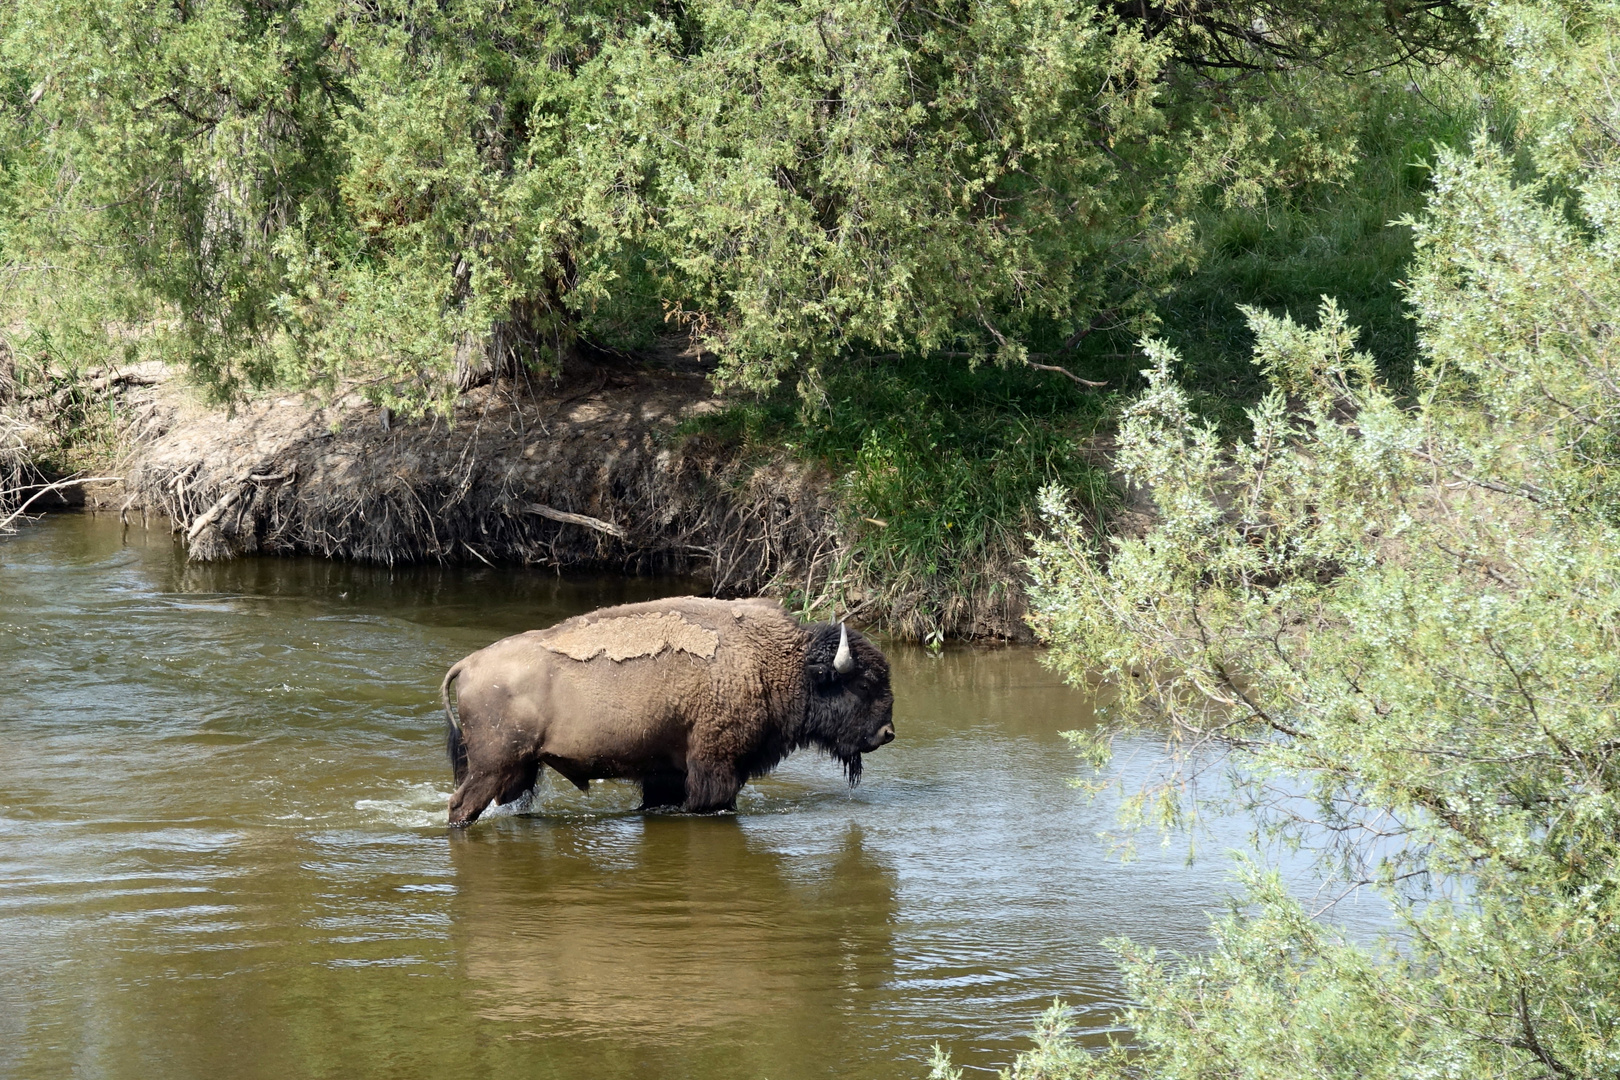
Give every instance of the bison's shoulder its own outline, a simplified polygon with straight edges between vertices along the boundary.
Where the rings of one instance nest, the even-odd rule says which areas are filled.
[[[779,601],[766,598],[752,598],[729,600],[695,596],[676,596],[650,601],[606,607],[569,621],[594,620],[652,614],[678,613],[697,623],[713,627],[724,621],[736,621],[744,617],[755,618],[775,618],[788,623],[796,622],[785,611]]]

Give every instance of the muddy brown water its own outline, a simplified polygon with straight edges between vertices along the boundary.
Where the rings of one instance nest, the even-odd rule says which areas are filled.
[[[166,530],[122,529],[114,518],[62,515],[0,542],[0,760],[0,1075],[8,1078],[587,1077],[718,1078],[921,1077],[935,1041],[975,1070],[1009,1062],[1054,994],[1071,1002],[1083,1038],[1104,1038],[1122,991],[1102,939],[1121,934],[1168,949],[1196,949],[1228,883],[1219,857],[1187,866],[1179,847],[1120,863],[1097,836],[1112,814],[1067,786],[1077,767],[1057,732],[1092,722],[1091,702],[1040,668],[1033,650],[924,650],[892,645],[899,740],[869,757],[862,786],[848,790],[834,763],[805,751],[743,792],[736,816],[640,815],[630,785],[602,783],[586,794],[546,780],[525,814],[502,813],[460,833],[443,826],[449,783],[435,688],[448,663],[496,638],[599,606],[683,591],[681,581],[578,580],[520,571],[373,568],[291,559],[188,566]]]

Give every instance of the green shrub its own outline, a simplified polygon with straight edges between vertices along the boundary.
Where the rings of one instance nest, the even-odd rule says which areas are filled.
[[[1620,429],[1620,350],[1613,313],[1620,305],[1620,116],[1614,101],[1620,6],[1499,5],[1484,13],[1491,31],[1515,46],[1503,89],[1524,119],[1519,142],[1536,176],[1482,128],[1469,153],[1438,153],[1430,207],[1412,226],[1418,252],[1406,293],[1417,315],[1420,357],[1406,395],[1388,386],[1335,305],[1324,302],[1316,328],[1249,310],[1267,393],[1248,414],[1249,436],[1233,443],[1192,412],[1171,348],[1156,342],[1148,391],[1125,409],[1118,462],[1151,493],[1160,516],[1147,535],[1100,546],[1053,488],[1045,502],[1051,533],[1036,549],[1038,625],[1060,667],[1076,679],[1106,674],[1121,688],[1108,728],[1075,741],[1093,761],[1105,761],[1111,736],[1142,723],[1170,733],[1175,779],[1130,801],[1138,820],[1185,825],[1199,812],[1191,777],[1228,754],[1239,802],[1279,836],[1316,845],[1325,872],[1384,889],[1401,924],[1401,947],[1367,948],[1311,921],[1273,878],[1250,873],[1240,909],[1217,924],[1209,956],[1168,960],[1122,944],[1135,1005],[1127,1014],[1140,1052],[1020,1063],[1018,1076],[1349,1077],[1611,1076],[1620,1068],[1620,780],[1620,499],[1613,482]]]
[[[815,407],[785,388],[761,403],[742,403],[691,426],[763,453],[782,451],[824,464],[837,478],[840,551],[811,585],[813,595],[793,594],[791,601],[846,610],[870,598],[904,612],[893,628],[921,639],[968,631],[977,614],[1007,606],[1016,587],[1027,532],[1036,525],[1037,493],[1047,484],[1060,483],[1083,493],[1090,507],[1102,512],[1111,499],[1105,471],[1085,461],[1084,443],[1107,417],[1107,400],[1050,375],[913,358],[862,367],[841,367],[810,391]]]

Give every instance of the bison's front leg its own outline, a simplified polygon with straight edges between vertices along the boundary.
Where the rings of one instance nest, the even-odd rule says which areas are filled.
[[[638,809],[645,810],[663,807],[683,807],[687,797],[686,779],[685,774],[674,771],[649,773],[640,780],[643,793],[643,802]]]
[[[730,761],[714,762],[689,757],[685,786],[685,798],[683,809],[688,812],[699,813],[735,810],[736,796],[744,782]]]

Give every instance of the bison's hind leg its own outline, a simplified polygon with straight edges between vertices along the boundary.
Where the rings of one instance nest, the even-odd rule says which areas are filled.
[[[464,826],[475,822],[492,800],[500,806],[515,801],[535,785],[540,767],[538,760],[513,762],[510,766],[496,770],[484,771],[473,769],[451,797],[449,805],[449,821],[451,825]]]
[[[647,810],[662,807],[680,807],[685,804],[687,796],[686,778],[684,774],[674,771],[649,773],[641,779],[643,802],[638,809]]]

